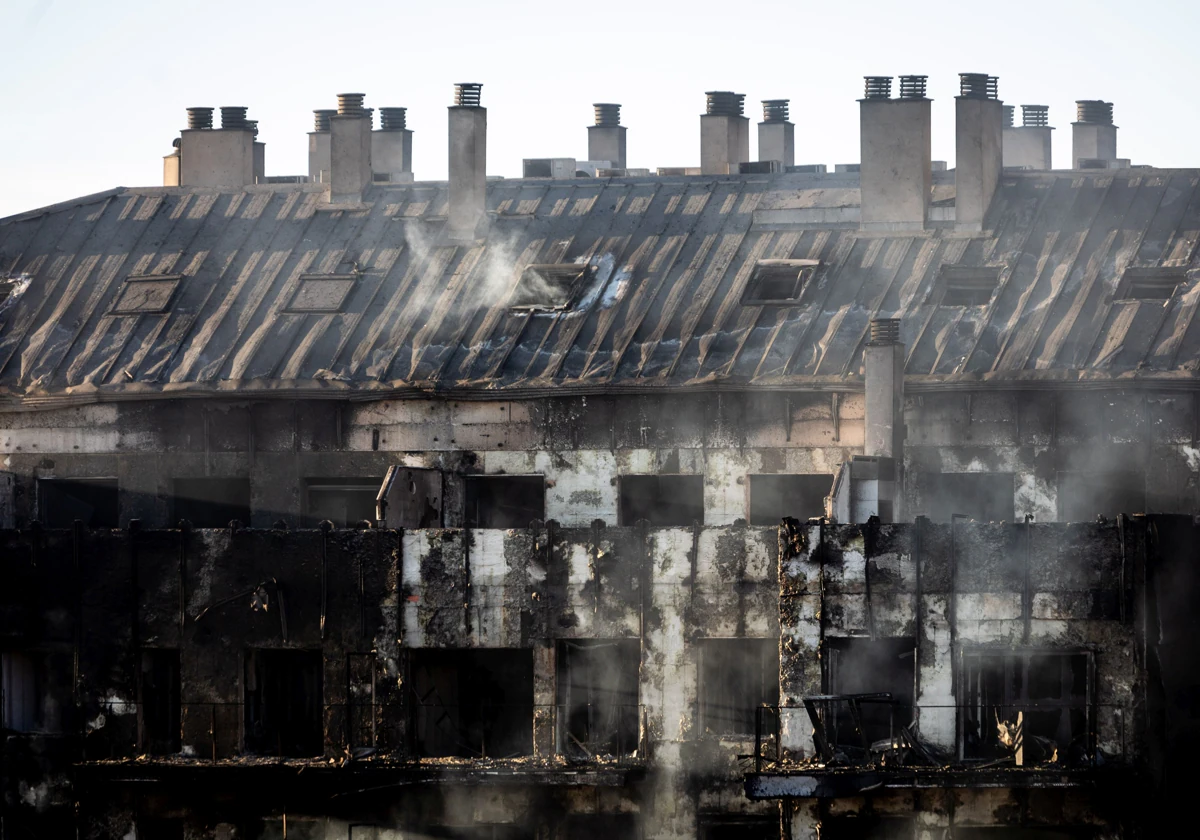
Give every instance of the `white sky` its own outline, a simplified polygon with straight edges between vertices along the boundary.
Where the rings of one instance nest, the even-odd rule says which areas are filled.
[[[246,105],[267,145],[267,174],[305,174],[313,108],[335,108],[337,92],[365,92],[367,106],[407,106],[417,179],[446,178],[446,113],[455,80],[483,82],[483,104],[489,109],[488,172],[517,177],[523,157],[584,157],[593,101],[622,103],[630,167],[685,166],[699,163],[699,119],[707,89],[742,91],[752,123],[761,120],[761,99],[791,98],[799,164],[858,161],[857,104],[864,75],[928,74],[933,108],[933,158],[954,162],[953,105],[959,71],[999,75],[1000,95],[1007,104],[1049,104],[1056,165],[1067,163],[1075,99],[1113,100],[1120,156],[1161,167],[1200,166],[1200,101],[1194,91],[1200,72],[1200,3],[1165,0],[1003,0],[986,4],[964,0],[844,0],[816,4],[775,0],[569,3],[544,0],[424,0],[299,0],[271,3],[247,0],[2,0],[0,32],[5,32],[0,95],[0,217],[108,188],[161,184],[162,159],[186,121],[186,106]]]

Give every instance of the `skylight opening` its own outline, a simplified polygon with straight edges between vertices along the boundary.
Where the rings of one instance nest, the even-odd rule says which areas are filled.
[[[1187,279],[1184,268],[1160,267],[1149,268],[1128,268],[1123,275],[1114,299],[1121,301],[1144,301],[1164,303],[1172,298],[1178,288]]]
[[[358,275],[354,273],[344,274],[312,275],[302,275],[294,292],[282,311],[289,314],[326,313],[336,313],[341,312],[357,280]]]
[[[950,307],[974,307],[987,305],[998,287],[1001,267],[997,266],[954,266],[944,265],[941,270],[939,280],[941,291],[939,305]]]
[[[156,314],[166,312],[183,275],[134,275],[127,277],[109,314],[116,315]]]
[[[582,288],[584,279],[592,270],[590,266],[571,263],[555,264],[537,264],[526,266],[521,275],[509,303],[510,309],[525,311],[561,311],[569,308]]]
[[[779,260],[759,260],[756,264],[741,300],[742,305],[767,305],[794,304],[798,302],[805,288],[811,280],[820,262],[813,260],[799,260],[781,259]]]

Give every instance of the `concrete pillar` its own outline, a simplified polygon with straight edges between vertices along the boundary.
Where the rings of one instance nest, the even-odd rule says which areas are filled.
[[[330,118],[330,201],[334,203],[361,201],[363,192],[372,182],[371,153],[371,120],[362,107],[363,94],[338,94],[339,104],[338,113]]]
[[[981,230],[1002,170],[1003,161],[1002,142],[1004,117],[1003,104],[997,99],[996,78],[984,74],[960,73],[960,95],[956,99],[956,115],[955,222],[957,228],[972,231]]]
[[[744,95],[725,91],[707,92],[707,112],[701,116],[701,174],[736,174],[739,170],[739,164],[749,161],[749,120],[743,115]]]
[[[330,163],[330,127],[332,117],[337,113],[335,109],[314,110],[315,122],[314,131],[309,133],[308,171],[310,180],[316,183],[327,182],[329,177]]]
[[[1008,126],[1003,129],[1003,166],[1043,171],[1052,169],[1052,134],[1053,128],[1048,125],[1048,106],[1022,105],[1023,125],[1019,127]]]
[[[1099,159],[1113,162],[1117,157],[1116,127],[1113,123],[1112,103],[1095,100],[1077,101],[1077,121],[1072,124],[1072,168],[1080,168],[1081,159]]]
[[[372,133],[372,168],[377,180],[395,182],[412,181],[412,131],[406,128],[406,109],[394,107],[381,108],[381,129]]]
[[[486,135],[487,111],[480,105],[481,83],[458,83],[456,87],[456,104],[449,108],[449,202],[447,233],[450,238],[473,240],[482,233],[481,229],[486,220]]]
[[[767,100],[762,102],[764,109],[764,120],[758,124],[758,161],[778,160],[785,166],[793,166],[795,158],[794,149],[794,124],[789,121],[788,116],[789,100]]]
[[[931,161],[931,101],[925,97],[925,76],[902,76],[900,99],[890,99],[891,77],[867,77],[866,96],[860,102],[860,181],[861,203],[860,227],[864,230],[919,230],[925,227],[932,186]]]
[[[595,103],[595,124],[588,127],[588,160],[597,161],[609,161],[612,168],[621,169],[627,168],[626,146],[626,128],[620,125],[620,105],[612,103]]]
[[[218,187],[241,187],[254,183],[253,131],[245,125],[245,107],[222,107],[222,128],[212,129],[212,108],[189,108],[189,127],[181,132],[180,145],[179,183],[183,186]]]

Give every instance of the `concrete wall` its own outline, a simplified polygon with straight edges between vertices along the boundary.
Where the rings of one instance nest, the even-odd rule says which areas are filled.
[[[1051,152],[1053,127],[1046,127],[1023,126],[1003,128],[1003,167],[1022,167],[1040,171],[1053,169]]]
[[[597,161],[609,160],[612,168],[623,169],[627,167],[626,143],[627,128],[623,126],[588,126],[588,160]]]
[[[738,164],[749,161],[749,119],[743,116],[735,116],[706,114],[701,116],[701,174],[738,174]]]
[[[759,122],[758,127],[758,161],[780,160],[785,167],[795,165],[794,142],[795,125],[790,122]]]
[[[865,230],[920,230],[925,225],[932,186],[931,153],[931,101],[924,99],[860,100],[860,139],[861,227]]]
[[[181,154],[180,185],[185,186],[218,187],[241,187],[254,183],[254,140],[252,131],[237,129],[186,129],[181,132]]]
[[[957,228],[967,230],[980,230],[997,186],[1002,167],[1003,105],[999,100],[967,97],[957,97],[956,104],[955,222]]]
[[[1072,168],[1079,168],[1079,161],[1086,158],[1107,160],[1111,161],[1117,158],[1116,126],[1079,123],[1072,123]]]
[[[404,181],[404,176],[412,174],[412,131],[404,130],[375,131],[371,133],[371,156],[373,173],[389,175],[392,181]]]
[[[486,218],[486,142],[487,112],[485,108],[452,106],[449,110],[449,190],[450,194],[447,227],[451,235],[473,239]]]
[[[338,114],[331,117],[330,146],[330,179],[331,201],[346,201],[355,202],[361,200],[363,191],[372,183],[372,159],[371,118],[366,116],[347,116]]]
[[[330,132],[309,132],[308,137],[308,173],[311,180],[318,183],[322,181],[322,172],[326,173],[323,180],[328,180],[330,168],[330,138]]]

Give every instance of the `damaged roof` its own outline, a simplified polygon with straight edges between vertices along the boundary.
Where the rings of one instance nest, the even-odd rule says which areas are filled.
[[[1196,170],[1129,170],[1117,172],[1005,172],[981,234],[961,233],[946,225],[915,233],[864,233],[857,230],[857,177],[799,175],[489,181],[490,234],[472,245],[443,240],[447,200],[446,183],[373,184],[358,207],[330,208],[319,184],[264,185],[232,190],[197,188],[120,188],[0,221],[0,340],[0,399],[31,406],[61,402],[225,392],[343,397],[433,392],[522,394],[677,388],[861,388],[862,349],[872,317],[900,318],[910,389],[965,386],[984,381],[1068,384],[1142,380],[1191,386],[1200,358],[1199,292],[1192,272],[1200,230],[1200,171]],[[526,265],[590,264],[570,305],[561,309],[509,308],[510,297]],[[749,305],[741,300],[760,260],[819,260],[793,305]],[[993,269],[983,304],[943,304],[944,265]],[[1168,299],[1119,300],[1126,269],[1174,267],[1178,285]]]

